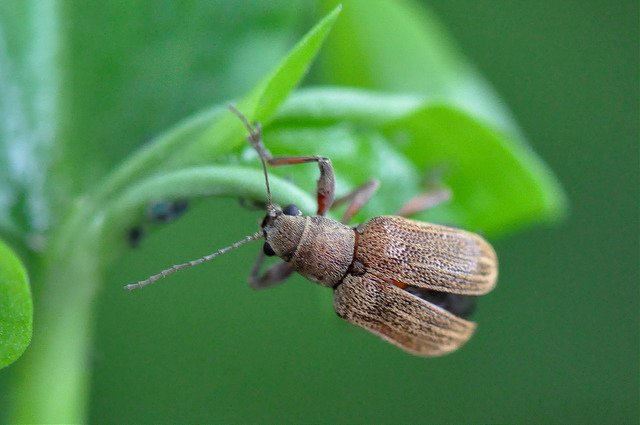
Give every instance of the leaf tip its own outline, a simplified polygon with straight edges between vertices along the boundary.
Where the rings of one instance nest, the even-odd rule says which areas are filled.
[[[19,359],[28,346],[32,338],[33,322],[33,305],[29,278],[25,267],[19,258],[8,245],[0,240],[0,370]]]

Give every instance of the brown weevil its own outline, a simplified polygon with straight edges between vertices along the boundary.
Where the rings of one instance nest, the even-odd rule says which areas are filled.
[[[249,133],[248,140],[258,153],[263,167],[267,196],[266,215],[262,222],[260,231],[230,246],[196,260],[173,266],[145,280],[125,287],[130,290],[142,287],[179,270],[205,262],[253,240],[265,238],[263,249],[250,272],[249,283],[253,288],[262,289],[281,283],[295,271],[312,281],[334,290],[334,309],[340,317],[375,334],[410,353],[422,356],[435,356],[454,351],[468,340],[475,330],[476,324],[465,319],[473,308],[474,297],[488,293],[495,287],[498,271],[497,257],[491,245],[478,235],[459,229],[411,220],[404,217],[448,199],[449,191],[441,189],[418,196],[410,201],[394,216],[378,216],[354,227],[346,226],[353,216],[377,190],[379,183],[372,179],[344,197],[334,200],[335,179],[330,159],[318,156],[290,157],[273,157],[263,144],[260,124],[250,124],[241,113],[231,105],[230,110],[241,119]],[[317,216],[305,216],[294,204],[282,208],[272,202],[266,164],[273,166],[315,162],[321,171],[317,185]],[[330,208],[342,204],[348,205],[340,222],[324,216]],[[265,256],[278,256],[282,261],[260,274]]]

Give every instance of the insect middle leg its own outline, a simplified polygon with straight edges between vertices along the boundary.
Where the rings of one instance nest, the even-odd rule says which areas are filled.
[[[380,186],[380,182],[375,179],[371,179],[348,194],[335,200],[332,207],[336,207],[348,202],[348,206],[343,215],[341,222],[346,225],[351,219],[369,200],[373,196]]]
[[[398,211],[395,215],[406,217],[435,207],[450,200],[452,198],[452,194],[451,190],[445,187],[439,187],[420,194],[411,199],[402,207]]]

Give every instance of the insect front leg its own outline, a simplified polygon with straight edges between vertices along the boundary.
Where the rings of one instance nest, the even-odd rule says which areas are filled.
[[[380,185],[379,181],[375,179],[371,179],[348,194],[337,199],[333,204],[332,208],[339,206],[345,203],[349,203],[347,208],[343,215],[341,222],[346,225],[356,213],[365,205],[378,189]]]
[[[273,157],[270,151],[266,149],[262,140],[262,129],[260,123],[254,121],[253,126],[235,107],[230,106],[231,111],[235,113],[242,121],[249,132],[247,139],[258,153],[262,160],[273,166],[290,165],[312,162],[317,162],[320,170],[320,176],[317,182],[317,201],[318,203],[317,214],[323,217],[333,204],[335,193],[335,176],[331,162],[328,158],[317,156],[277,157]]]
[[[253,266],[248,279],[250,286],[254,289],[264,289],[275,286],[285,281],[293,272],[293,270],[289,263],[284,262],[284,261],[274,265],[267,269],[264,273],[260,274],[260,270],[265,259],[265,253],[260,252]]]
[[[334,203],[335,189],[335,176],[331,162],[328,158],[317,156],[302,156],[298,157],[278,157],[268,158],[267,161],[271,166],[293,165],[311,162],[317,162],[320,170],[320,176],[317,182],[317,200],[318,204],[317,213],[319,215],[324,216]]]

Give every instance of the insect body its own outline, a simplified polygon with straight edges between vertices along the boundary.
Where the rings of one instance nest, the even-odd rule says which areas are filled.
[[[497,275],[497,258],[492,246],[478,235],[458,229],[415,221],[399,216],[379,216],[355,227],[350,227],[346,224],[377,190],[379,182],[371,180],[348,195],[334,201],[335,180],[331,163],[327,158],[313,156],[273,158],[262,144],[260,126],[252,127],[238,111],[231,108],[243,120],[250,133],[248,139],[260,155],[267,184],[267,213],[261,225],[263,230],[231,246],[197,260],[172,267],[155,276],[127,287],[133,289],[146,285],[175,271],[207,261],[246,242],[264,237],[266,241],[249,277],[250,286],[259,289],[269,287],[282,282],[295,271],[312,281],[334,290],[334,308],[340,317],[373,333],[413,354],[424,356],[435,356],[454,351],[471,337],[477,325],[465,319],[472,307],[472,297],[487,293],[495,286]],[[318,216],[305,216],[293,205],[281,208],[271,202],[266,163],[275,166],[297,164],[316,161],[320,169],[317,194],[318,200]],[[422,195],[411,201],[401,210],[403,214],[411,214],[446,198],[441,189],[428,196]],[[324,216],[331,206],[349,204],[340,223]],[[279,256],[284,261],[259,274],[265,256]]]
[[[419,355],[437,355],[452,351],[469,339],[475,328],[475,324],[429,302],[427,297],[432,291],[455,295],[480,295],[492,290],[496,279],[496,256],[490,245],[477,235],[452,228],[428,224],[396,216],[376,217],[353,229],[326,217],[290,216],[275,208],[265,221],[263,227],[266,238],[266,251],[282,258],[288,267],[320,285],[334,288],[334,308],[341,317],[376,334],[410,352]]]

